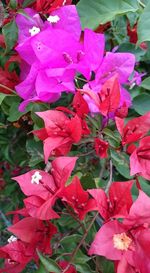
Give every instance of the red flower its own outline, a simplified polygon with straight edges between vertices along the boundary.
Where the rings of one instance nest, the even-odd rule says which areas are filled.
[[[32,245],[23,242],[14,237],[11,236],[9,240],[10,240],[10,243],[0,248],[0,257],[5,259],[4,269],[0,269],[0,272],[2,273],[6,272],[7,273],[17,273],[22,272],[22,271],[25,267],[27,263],[34,259],[35,251],[32,246]]]
[[[45,124],[45,128],[38,130],[32,132],[36,135],[36,136],[42,140],[44,140],[44,150],[45,162],[47,162],[50,155],[55,155],[57,156],[62,155],[66,155],[70,150],[73,143],[76,143],[80,141],[82,133],[81,121],[79,117],[76,115],[73,117],[71,119],[61,112],[56,110],[47,110],[49,111],[41,112],[36,113],[43,119]]]
[[[138,39],[137,32],[137,22],[133,27],[132,29],[129,22],[128,21],[127,28],[127,35],[131,38],[129,39],[130,43],[132,43],[136,44]]]
[[[138,173],[140,175],[149,180],[150,180],[150,136],[147,136],[140,140],[139,145],[133,152],[130,157],[130,161],[131,175],[134,175]]]
[[[87,102],[86,102],[81,94],[81,92],[77,91],[79,92],[76,92],[75,96],[74,96],[72,104],[75,112],[76,112],[79,117],[84,118],[85,118],[85,117],[89,112],[89,108]]]
[[[52,224],[47,222],[46,225],[43,222],[43,221],[30,217],[26,217],[15,224],[8,228],[8,231],[12,232],[18,238],[22,241],[28,243],[30,243],[35,250],[36,253],[36,248],[46,254],[52,255],[52,250],[50,247],[50,241],[53,235],[56,234],[57,230],[57,228]]]
[[[88,211],[92,211],[96,209],[96,205],[95,200],[91,199],[87,191],[84,191],[81,185],[80,181],[77,176],[76,176],[68,186],[63,189],[59,195],[62,199],[64,201],[68,203],[74,210],[78,215],[81,220],[83,220]]]
[[[32,170],[25,174],[12,178],[18,182],[24,194],[28,196],[24,201],[27,210],[29,214],[33,217],[43,220],[47,220],[55,218],[59,218],[59,215],[54,211],[52,207],[54,206],[55,202],[58,197],[57,195],[62,191],[74,167],[75,163],[77,159],[76,157],[59,157],[52,162],[51,175],[45,172],[40,170]]]
[[[113,113],[118,109],[120,102],[120,88],[118,80],[116,75],[115,75],[109,79],[103,84],[102,88],[98,94],[95,93],[89,90],[79,90],[81,91],[88,95],[94,100],[95,104],[99,109],[101,113],[103,116],[107,116],[111,113]]]
[[[8,239],[9,244],[6,245],[0,248],[0,256],[6,259],[5,263],[5,267],[1,272],[15,273],[22,272],[27,263],[29,263],[33,259],[36,263],[38,260],[37,249],[43,252],[43,253],[51,255],[52,251],[50,247],[50,241],[52,237],[57,231],[56,227],[52,224],[47,222],[46,224],[39,220],[31,217],[26,217],[18,222],[12,226],[7,229],[18,237],[12,236]]]
[[[133,119],[129,121],[128,121],[126,125],[124,125],[124,120],[117,117],[115,118],[117,128],[119,132],[122,137],[122,144],[125,145],[138,140],[147,134],[150,129],[150,112],[149,112],[144,115]]]
[[[64,5],[66,5],[71,4],[72,0],[64,0],[66,1],[62,0],[37,0],[35,6],[34,4],[34,8],[39,12],[42,12],[42,14],[50,13],[52,11]]]
[[[97,155],[101,158],[106,158],[108,157],[108,153],[106,152],[108,152],[108,148],[109,146],[108,142],[105,141],[99,138],[95,138],[94,143],[95,141],[95,150]]]
[[[131,190],[133,183],[132,179],[131,181],[123,182],[113,182],[110,187],[109,192],[107,197],[106,193],[101,189],[92,189],[87,191],[92,195],[92,197],[95,199],[98,210],[103,219],[106,221],[110,218],[122,218],[128,215],[130,207],[131,207],[132,203],[132,199]]]

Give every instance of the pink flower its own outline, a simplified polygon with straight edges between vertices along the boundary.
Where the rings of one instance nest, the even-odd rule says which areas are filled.
[[[49,111],[40,112],[36,113],[44,120],[45,126],[46,127],[39,130],[33,131],[34,135],[35,135],[39,138],[44,141],[44,152],[45,162],[47,162],[49,157],[49,156],[54,155],[58,156],[61,155],[67,155],[67,154],[70,150],[73,143],[77,143],[80,141],[82,133],[81,119],[76,115],[74,117],[70,118],[62,112],[55,110],[47,110]]]
[[[69,177],[74,167],[75,163],[77,159],[76,157],[59,157],[51,163],[52,165],[51,174],[45,172],[40,170],[32,170],[25,174],[12,178],[17,181],[21,188],[21,189],[26,196],[29,196],[24,201],[27,211],[29,215],[35,218],[43,220],[47,220],[55,218],[59,218],[59,216],[53,209],[55,202],[58,198],[58,194],[62,191],[65,186],[65,184]]]
[[[139,145],[133,152],[130,157],[130,161],[131,175],[139,174],[140,175],[149,180],[150,180],[150,136],[147,136],[140,140]]]
[[[111,221],[104,224],[100,229],[96,235],[94,240],[90,248],[89,253],[90,255],[95,254],[99,255],[104,256],[108,259],[116,261],[116,273],[125,273],[132,272],[130,273],[139,272],[144,273],[149,272],[150,258],[149,251],[150,253],[150,230],[149,226],[150,220],[150,212],[149,208],[150,204],[150,199],[147,195],[140,191],[139,197],[133,204],[130,209],[129,214],[122,223],[116,220]]]

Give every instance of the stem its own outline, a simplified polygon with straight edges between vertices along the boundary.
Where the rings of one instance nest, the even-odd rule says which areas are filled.
[[[85,228],[83,223],[79,220],[77,216],[74,214],[73,213],[67,204],[66,205],[64,201],[63,203],[66,208],[68,212],[71,216],[72,218],[78,222],[80,226],[83,230],[84,234],[86,232],[86,228]]]
[[[110,162],[110,177],[108,182],[106,186],[105,192],[108,193],[110,187],[112,183],[113,167],[113,165],[111,159]]]
[[[0,87],[4,88],[9,91],[15,94],[16,95],[18,94],[12,89],[2,84],[0,84]],[[6,95],[8,95],[7,93]]]
[[[49,172],[51,168],[51,162],[48,161],[48,162],[45,167],[44,171],[47,172]]]
[[[66,268],[61,272],[64,273],[69,269],[71,264],[72,264],[75,257],[79,249],[84,242],[85,238],[87,237],[88,233],[92,226],[95,220],[99,213],[97,212],[94,217],[87,229],[85,233],[84,234],[84,235],[81,240],[80,242],[75,249],[72,254],[72,256],[69,263]]]
[[[11,224],[9,220],[8,221],[5,215],[4,215],[2,211],[0,211],[0,217],[4,222],[7,227],[9,227]]]
[[[140,0],[138,0],[138,3],[144,8],[145,8],[145,4]]]
[[[103,177],[103,176],[105,169],[107,161],[105,159],[105,161],[101,168],[99,175],[99,176],[100,181]]]
[[[83,81],[84,82],[88,83],[88,81],[77,76],[76,75],[76,79],[79,80]]]
[[[90,151],[86,153],[77,154],[76,156],[78,157],[85,156],[92,154],[94,151],[93,149],[92,151]]]

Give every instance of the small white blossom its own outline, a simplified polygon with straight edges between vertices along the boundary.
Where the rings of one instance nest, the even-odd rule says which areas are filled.
[[[40,28],[39,28],[35,26],[33,26],[30,30],[29,28],[29,32],[31,36],[33,36],[39,33],[40,32]]]
[[[39,171],[36,171],[32,176],[31,183],[34,184],[39,184],[39,182],[42,178],[42,176],[41,176]]]
[[[57,15],[53,15],[55,16],[50,15],[47,19],[48,22],[53,23],[57,23],[60,19],[61,18]]]
[[[17,238],[16,237],[12,235],[13,236],[9,236],[11,237],[7,240],[8,242],[9,243],[17,241]]]

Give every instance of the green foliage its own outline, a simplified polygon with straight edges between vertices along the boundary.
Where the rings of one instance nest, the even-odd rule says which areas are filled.
[[[80,0],[78,4],[77,5],[78,10],[81,20],[82,24],[82,28],[90,28],[95,29],[99,24],[103,24],[109,21],[112,21],[116,16],[126,14],[124,13],[130,12],[134,12],[138,10],[138,2],[135,0],[113,0],[109,1],[103,0]],[[85,14],[85,10],[86,8],[86,12]]]
[[[17,2],[19,1],[15,0],[10,0],[10,3],[9,4],[12,9],[16,9],[17,7]]]
[[[148,89],[146,90],[150,90],[150,77],[148,77],[144,80],[143,80],[140,86],[143,88]]]
[[[22,6],[24,8],[35,2],[37,0],[24,0]]]
[[[30,167],[32,167],[36,166],[36,165],[44,160],[43,154],[43,150],[42,143],[40,142],[35,142],[35,140],[33,139],[28,139],[26,145],[26,149],[29,155],[30,155],[30,159],[28,163]]]
[[[143,115],[150,110],[150,94],[142,93],[144,94],[141,94],[138,96],[134,98],[133,103],[133,107],[138,114]]]
[[[38,250],[37,252],[41,262],[44,267],[48,272],[61,273],[60,267],[59,267],[55,261],[42,255]]]
[[[6,45],[6,49],[5,53],[11,52],[10,51],[15,45],[17,41],[18,35],[18,31],[17,26],[15,22],[16,21],[11,21],[11,22],[5,25],[2,29],[2,33],[3,33]]]
[[[150,3],[149,0],[146,6],[141,14],[140,18],[139,18],[137,31],[138,33],[138,44],[139,44],[145,41],[150,41],[150,15],[149,17],[150,11]]]

